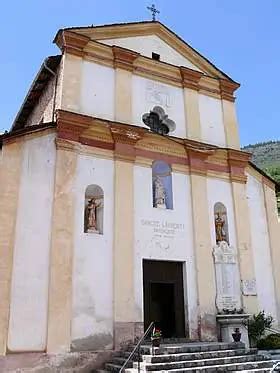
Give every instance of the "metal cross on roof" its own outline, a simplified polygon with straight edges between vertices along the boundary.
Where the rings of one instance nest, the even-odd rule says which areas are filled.
[[[156,9],[154,4],[153,3],[151,7],[147,7],[147,9],[151,11],[152,15],[152,21],[156,21],[156,14],[159,14],[160,12],[160,11]]]

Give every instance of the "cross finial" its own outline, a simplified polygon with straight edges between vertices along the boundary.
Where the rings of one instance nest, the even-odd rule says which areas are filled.
[[[151,11],[152,15],[152,21],[156,21],[156,14],[159,14],[160,12],[160,11],[156,9],[154,4],[153,3],[151,7],[147,7],[147,9]]]

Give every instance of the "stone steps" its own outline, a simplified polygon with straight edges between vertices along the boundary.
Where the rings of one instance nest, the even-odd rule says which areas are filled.
[[[169,371],[177,369],[187,368],[216,365],[238,364],[263,361],[263,357],[256,355],[243,355],[245,356],[240,355],[240,356],[231,357],[215,358],[195,360],[181,361],[177,362],[159,363],[155,363],[149,364],[141,363],[141,367],[147,371],[152,371],[167,370]],[[136,368],[136,363],[132,366]]]
[[[181,353],[162,355],[142,355],[143,360],[147,363],[158,363],[182,361],[193,360],[202,360],[214,358],[221,358],[232,357],[240,355],[253,355],[257,353],[257,349],[243,350],[245,349],[233,349],[229,350],[214,351],[204,352]]]
[[[175,373],[186,372],[197,373],[202,372],[206,373],[219,372],[246,372],[251,373],[256,372],[269,372],[275,362],[267,356],[260,355],[256,349],[246,349],[242,343],[174,343],[162,344],[160,348],[153,348],[148,344],[141,346],[141,359],[140,366],[141,372],[171,372]],[[119,371],[132,350],[134,346],[130,346],[128,350],[119,352],[115,354],[111,362],[107,363],[104,371],[99,371],[99,373],[114,372],[119,372]],[[133,361],[125,369],[125,373],[138,373],[137,353]]]

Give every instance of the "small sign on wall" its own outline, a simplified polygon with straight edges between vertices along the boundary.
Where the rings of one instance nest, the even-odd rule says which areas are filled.
[[[256,284],[256,280],[254,279],[250,279],[246,280],[242,280],[242,291],[243,295],[248,296],[256,296],[257,294]]]

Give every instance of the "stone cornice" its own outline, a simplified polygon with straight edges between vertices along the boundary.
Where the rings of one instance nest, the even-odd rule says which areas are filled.
[[[60,51],[65,52],[81,57],[84,55],[84,49],[90,40],[90,38],[86,36],[78,34],[73,32],[67,31],[61,31],[58,35],[56,39],[57,46],[62,50]]]
[[[139,55],[139,53],[134,52],[127,49],[116,46],[113,46],[112,48],[114,59],[114,67],[124,69],[129,71],[133,71],[134,68],[133,65],[134,62]]]
[[[235,100],[234,93],[240,86],[240,84],[234,82],[228,81],[230,80],[221,79],[220,82],[220,86],[221,98],[225,100],[228,100],[234,102]]]
[[[246,183],[246,179],[245,170],[248,166],[251,154],[245,152],[231,149],[220,148],[216,146],[186,139],[181,139],[157,135],[144,128],[112,121],[105,120],[65,111],[59,110],[57,113],[57,124],[58,138],[88,146],[109,151],[113,151],[115,158],[134,162],[137,157],[150,160],[161,159],[171,164],[187,167],[191,173],[202,175],[213,174],[217,175],[221,174],[223,178],[227,175],[232,181],[237,182]]]
[[[226,79],[214,78],[201,72],[184,67],[177,66],[161,61],[157,61],[130,50],[116,46],[109,46],[92,40],[86,36],[67,31],[61,31],[55,40],[62,51],[82,57],[87,60],[103,65],[128,70],[138,75],[151,79],[155,79],[164,83],[180,87],[186,87],[198,91],[203,94],[230,101],[234,101],[233,93],[239,86],[239,84]]]
[[[183,87],[193,89],[198,91],[199,89],[199,82],[203,74],[203,73],[197,71],[191,70],[181,66],[180,68],[180,72],[182,77],[182,83]]]

